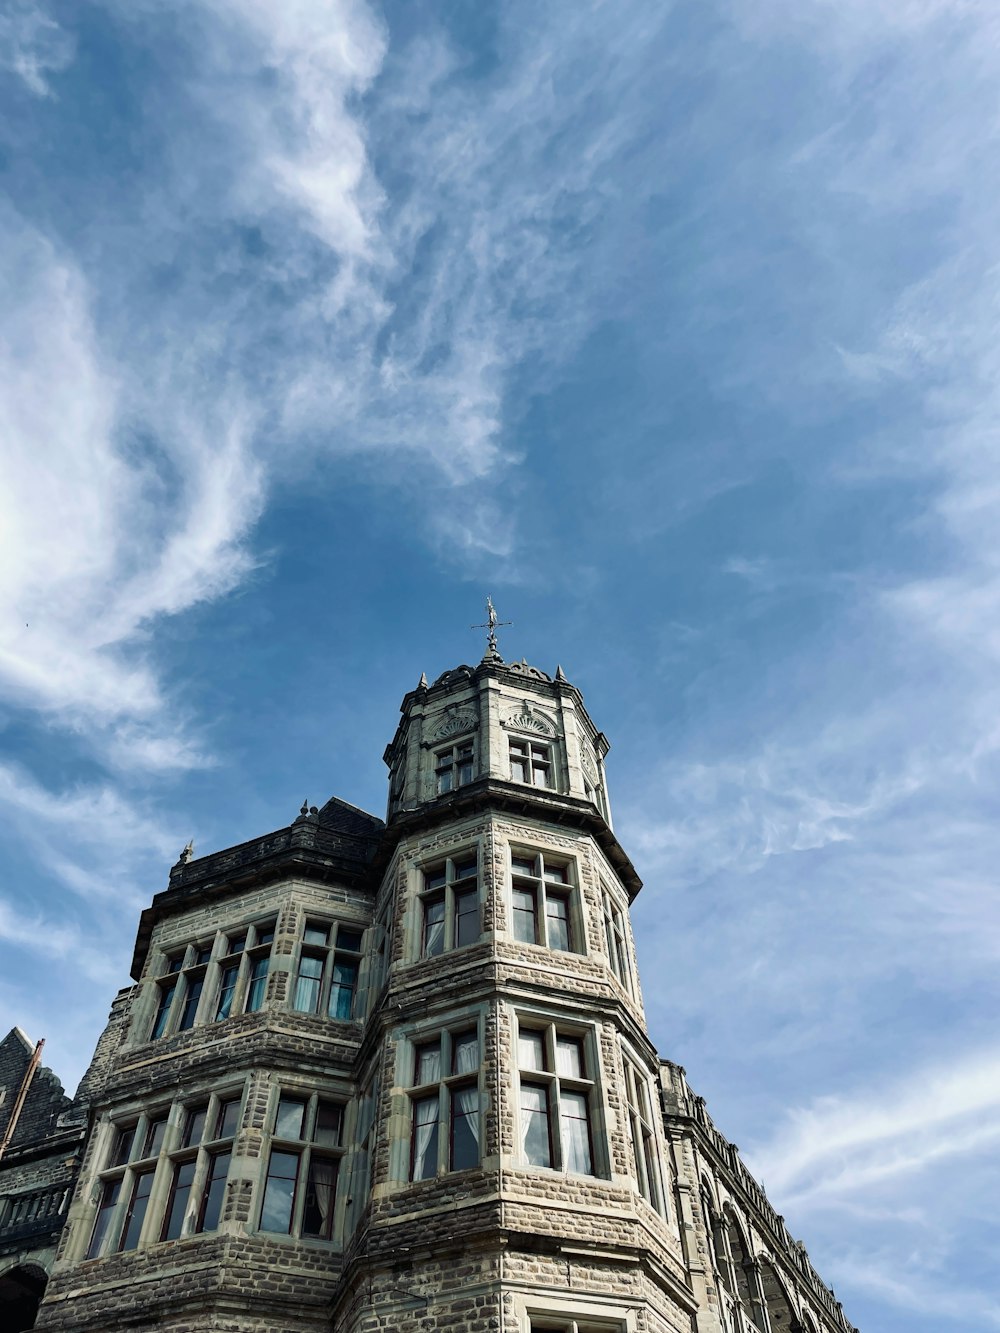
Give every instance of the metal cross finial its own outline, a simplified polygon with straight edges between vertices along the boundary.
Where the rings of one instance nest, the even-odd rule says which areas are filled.
[[[470,627],[474,629],[483,628],[488,628],[487,656],[499,657],[496,630],[501,627],[510,625],[514,622],[500,622],[490,596],[487,596],[486,607],[488,617],[487,622]]]

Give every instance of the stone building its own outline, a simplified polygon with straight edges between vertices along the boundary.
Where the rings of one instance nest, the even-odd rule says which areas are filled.
[[[71,1203],[51,1215],[63,1224],[58,1248],[17,1255],[49,1275],[35,1327],[56,1333],[133,1329],[369,1333],[379,1330],[561,1333],[853,1333],[842,1312],[675,1064],[661,1061],[646,1030],[628,909],[641,884],[613,829],[603,764],[609,746],[566,677],[500,659],[492,632],[484,661],[421,682],[402,702],[400,723],[387,750],[389,793],[386,823],[337,799],[303,810],[290,826],[202,859],[187,850],[140,921],[130,987],[120,993],[77,1101],[35,1131],[40,1144],[86,1106],[85,1146]],[[0,1234],[37,1182],[0,1175]]]

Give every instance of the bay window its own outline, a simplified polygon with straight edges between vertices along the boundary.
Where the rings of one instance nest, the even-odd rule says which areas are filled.
[[[473,741],[467,740],[435,752],[435,771],[436,791],[438,795],[444,794],[472,781],[473,773]]]
[[[259,1226],[260,1230],[325,1240],[333,1238],[336,1197],[343,1147],[344,1105],[315,1094],[309,1095],[283,1091],[279,1097],[272,1124],[271,1147],[263,1190]]]
[[[416,1181],[432,1178],[440,1172],[464,1170],[478,1165],[481,1157],[480,1047],[477,1029],[472,1028],[456,1032],[446,1031],[414,1044],[410,1095],[411,1115],[409,1180]]]
[[[301,1012],[320,1014],[339,1020],[352,1019],[361,959],[362,928],[357,926],[308,920],[305,926],[296,978],[292,1007]]]
[[[114,1126],[105,1166],[98,1179],[97,1212],[85,1257],[89,1259],[187,1235],[218,1229],[234,1139],[239,1123],[242,1094],[235,1090],[228,1094],[210,1094],[196,1104],[148,1112]]]
[[[552,754],[552,745],[545,743],[509,738],[509,755],[511,780],[532,785],[536,787],[549,789],[553,787],[552,773],[553,769]]]
[[[660,1213],[665,1213],[664,1200],[659,1167],[651,1097],[648,1078],[627,1057],[624,1064],[629,1124],[638,1189],[640,1194]]]
[[[420,925],[420,952],[422,957],[433,957],[449,950],[478,942],[481,932],[478,868],[476,854],[473,850],[423,870],[423,885],[419,895]]]
[[[569,863],[546,854],[512,851],[512,921],[514,938],[520,942],[544,945],[553,950],[576,952],[578,931],[574,921],[574,891],[571,884]]]
[[[595,1084],[590,1075],[590,1058],[585,1037],[579,1033],[564,1031],[553,1024],[533,1025],[529,1018],[518,1024],[517,1053],[522,1154],[527,1164],[581,1174],[596,1175],[591,1112]]]

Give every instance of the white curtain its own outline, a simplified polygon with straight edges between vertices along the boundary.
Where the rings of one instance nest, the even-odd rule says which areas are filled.
[[[480,1142],[479,1092],[477,1087],[459,1089],[454,1095],[456,1100],[458,1113],[463,1117],[478,1147]]]
[[[474,1032],[454,1038],[453,1070],[454,1074],[465,1074],[478,1071],[479,1063],[478,1037]]]
[[[317,1204],[322,1220],[321,1233],[327,1237],[330,1233],[331,1214],[337,1171],[337,1165],[334,1161],[314,1158],[311,1165],[311,1171]]]
[[[415,1102],[413,1111],[414,1117],[413,1163],[412,1178],[417,1181],[435,1174],[437,1167],[436,1159],[438,1116],[438,1099],[436,1096]]]
[[[592,1164],[590,1150],[586,1098],[579,1094],[562,1092],[560,1098],[560,1127],[565,1170],[592,1175]]]

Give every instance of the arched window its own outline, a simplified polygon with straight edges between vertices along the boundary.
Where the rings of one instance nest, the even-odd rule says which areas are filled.
[[[750,1277],[751,1254],[740,1226],[732,1210],[728,1206],[725,1212],[725,1222],[730,1254],[732,1258],[732,1273],[736,1288],[735,1293],[739,1297],[748,1313],[752,1314],[754,1306]]]
[[[799,1327],[790,1299],[772,1263],[766,1259],[762,1259],[760,1267],[764,1297],[772,1333],[789,1333]]]
[[[34,1327],[39,1305],[44,1295],[48,1275],[38,1265],[29,1264],[9,1270],[0,1277],[0,1327],[7,1333],[21,1333]]]

